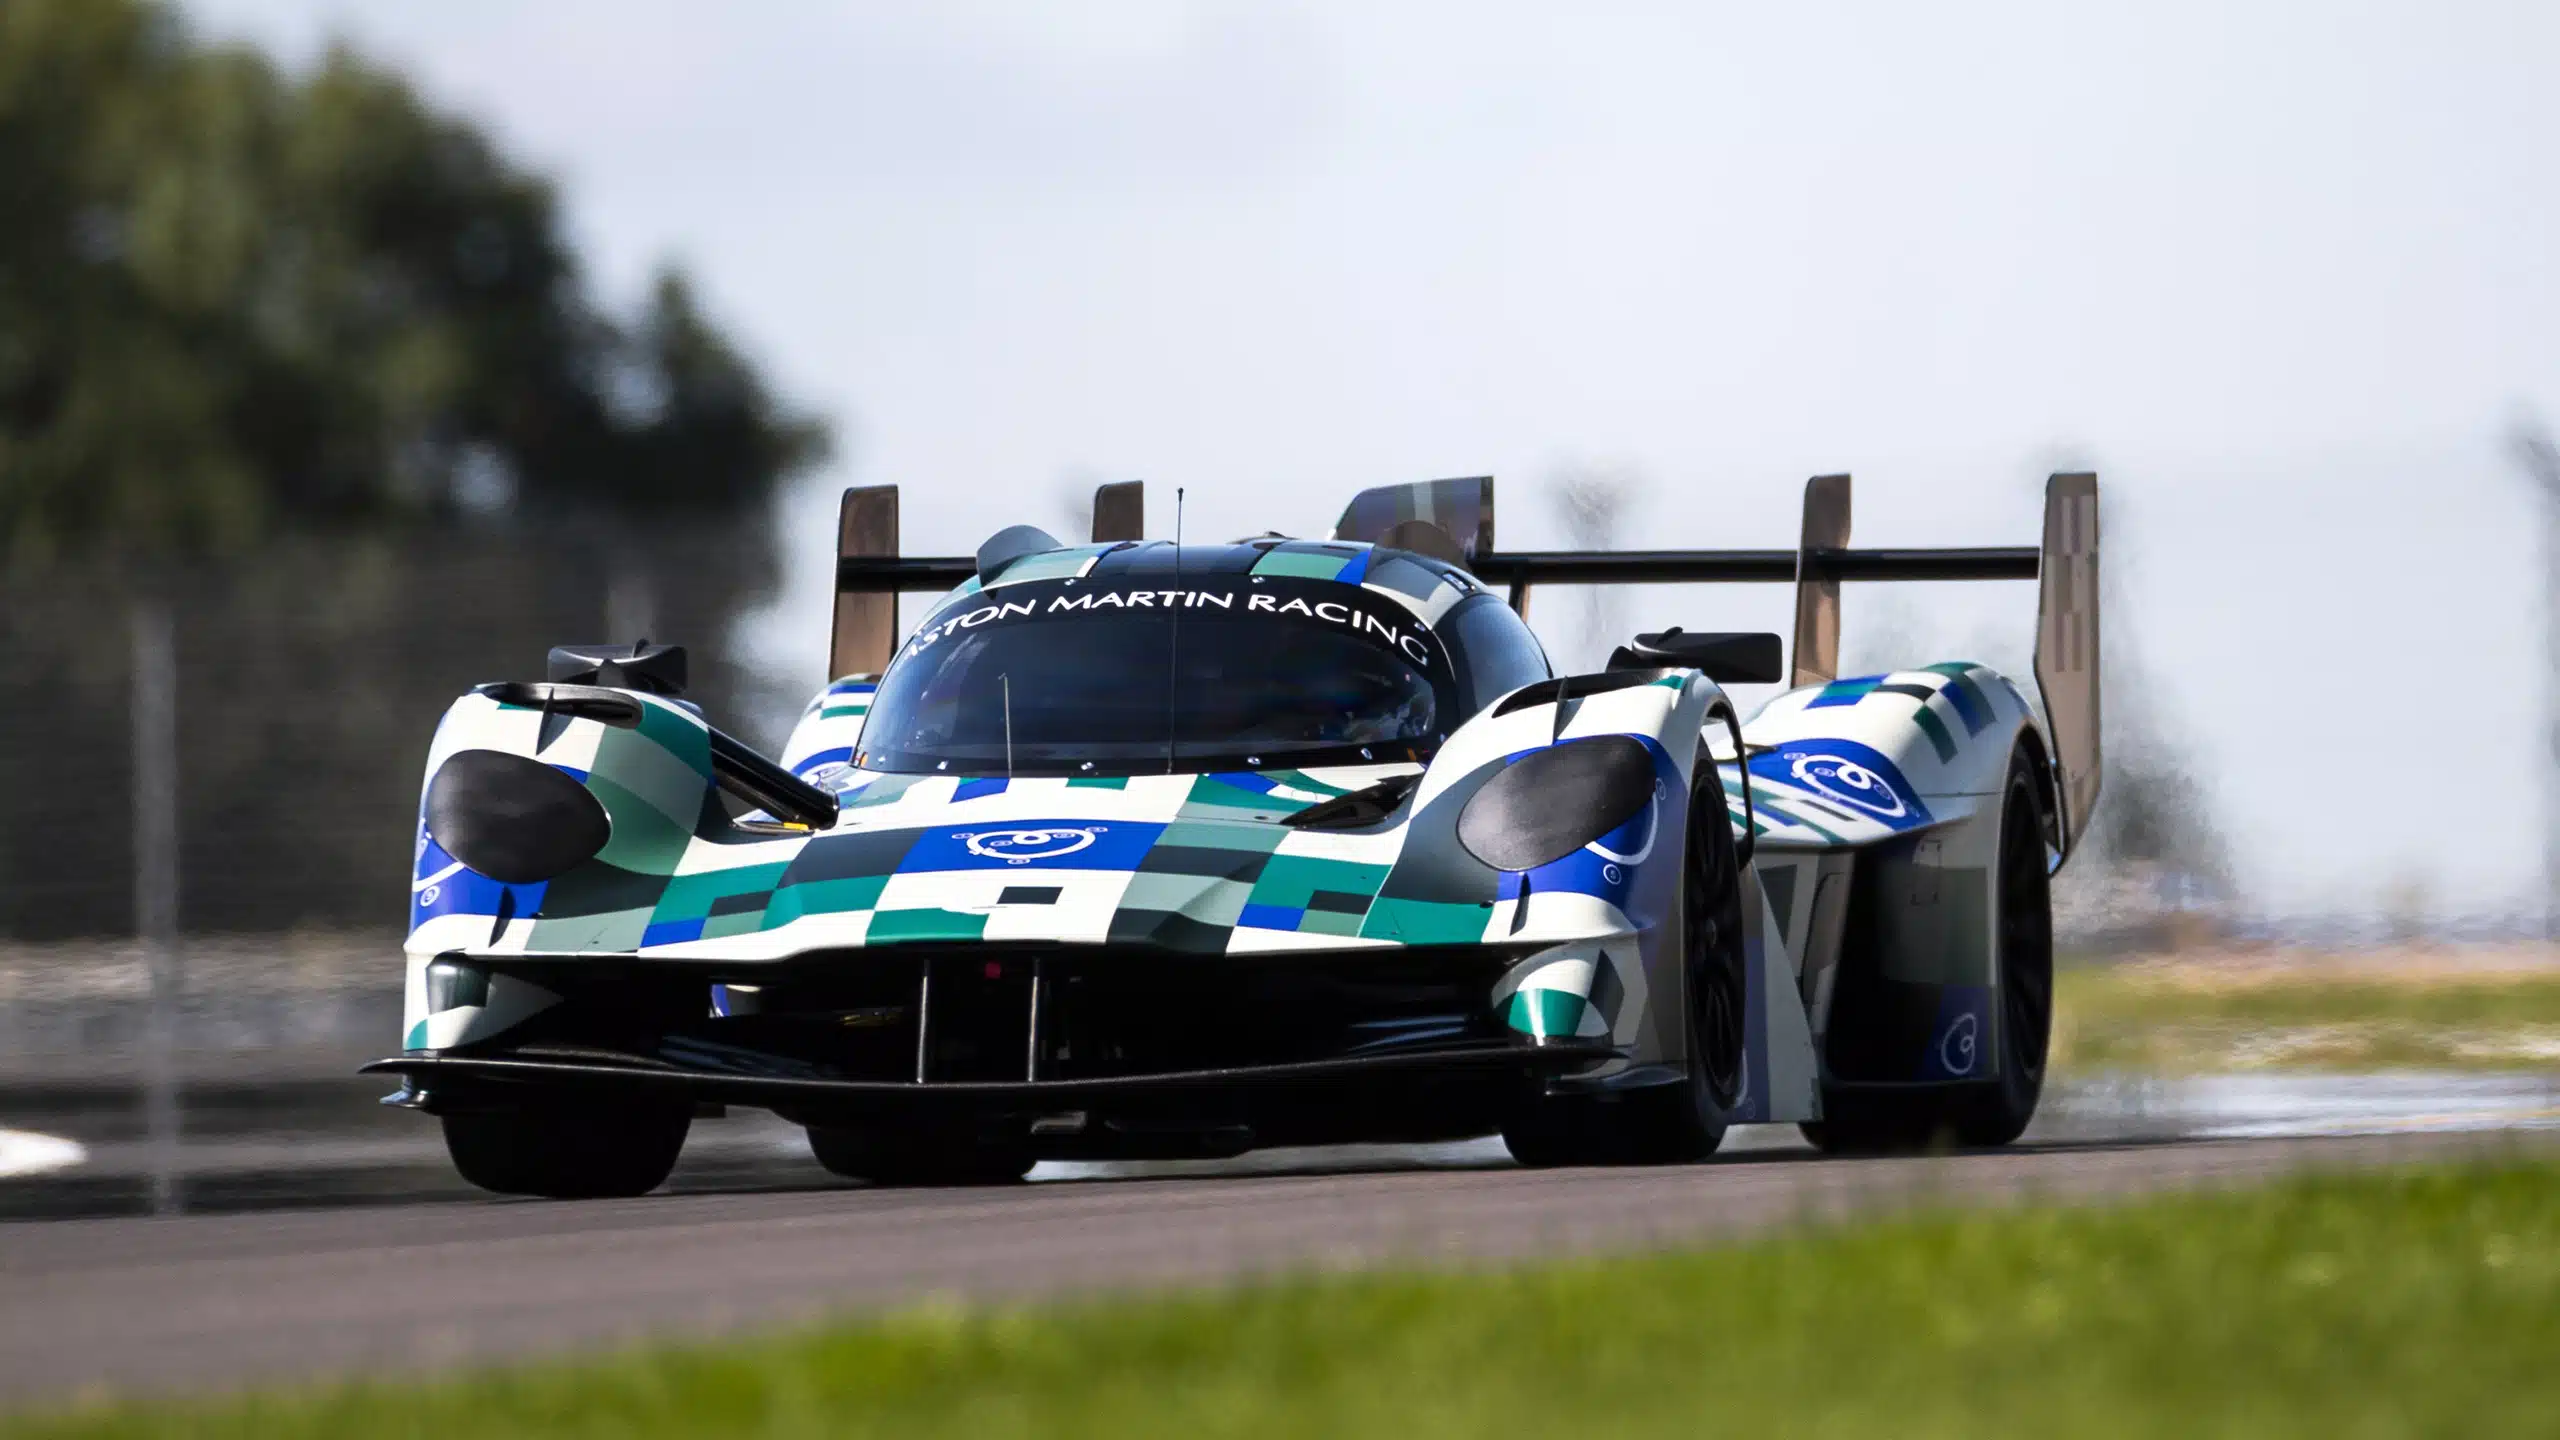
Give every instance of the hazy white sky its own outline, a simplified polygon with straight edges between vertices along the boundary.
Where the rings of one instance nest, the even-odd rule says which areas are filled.
[[[2502,436],[2522,409],[2560,410],[2560,204],[2553,183],[2560,7],[2538,4],[1644,6],[1492,4],[669,5],[597,0],[195,0],[200,24],[305,59],[334,33],[399,63],[560,179],[572,225],[608,295],[635,296],[655,265],[677,259],[789,394],[835,420],[842,457],[790,506],[805,535],[786,602],[745,640],[818,678],[832,492],[848,482],[904,485],[907,549],[955,553],[1018,518],[1060,527],[1072,489],[1144,476],[1157,532],[1183,483],[1193,534],[1323,530],[1359,486],[1449,474],[1497,474],[1507,546],[1560,542],[1553,481],[1574,467],[1622,469],[1642,484],[1620,544],[1786,545],[1805,474],[1853,470],[1862,543],[2025,543],[2035,536],[2035,480],[2058,462],[2097,468],[2112,500],[2113,629],[2149,660],[2156,708],[2191,746],[2261,905],[2349,909],[2416,881],[2446,910],[2519,906],[2539,873],[2540,654],[2534,511]],[[1850,648],[1893,631],[1992,659],[2024,651],[2029,587],[1851,592]],[[1784,594],[1630,594],[1629,623],[1781,628]],[[1537,611],[1555,649],[1576,652],[1581,606],[1557,594]]]

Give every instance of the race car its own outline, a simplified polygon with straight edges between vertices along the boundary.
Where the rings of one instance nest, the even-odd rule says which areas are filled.
[[[1506,553],[1495,549],[1492,480],[1436,481],[1361,492],[1330,537],[1187,545],[1140,538],[1135,486],[1104,487],[1087,545],[1016,525],[961,559],[899,556],[894,488],[846,493],[829,681],[774,759],[729,736],[684,698],[684,652],[669,646],[561,646],[542,680],[486,683],[452,703],[427,755],[412,885],[403,1049],[366,1068],[403,1077],[390,1102],[437,1115],[460,1174],[489,1191],[562,1197],[643,1194],[666,1180],[696,1115],[759,1106],[801,1126],[826,1169],[880,1184],[1018,1180],[1039,1160],[1229,1157],[1254,1147],[1500,1136],[1526,1165],[1674,1163],[1706,1158],[1733,1125],[1793,1122],[1825,1150],[2010,1142],[2036,1109],[2052,1008],[2049,878],[2084,835],[2099,787],[2096,479],[2053,476],[2040,548],[1851,550],[1847,476],[1813,479],[1794,550]],[[1836,677],[1841,583],[1861,579],[2037,579],[2040,711],[2002,675],[1966,661]],[[1797,587],[1791,664],[1779,635],[1667,629],[1634,636],[1600,673],[1557,676],[1523,614],[1541,584],[1769,581]],[[1725,686],[1790,682],[1746,721]],[[943,591],[901,641],[895,597]]]

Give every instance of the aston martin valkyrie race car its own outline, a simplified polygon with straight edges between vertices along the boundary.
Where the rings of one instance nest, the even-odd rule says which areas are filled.
[[[454,701],[430,746],[416,836],[402,1050],[367,1067],[402,1077],[392,1102],[437,1116],[459,1172],[489,1191],[555,1196],[639,1195],[665,1180],[697,1114],[761,1106],[802,1127],[828,1170],[884,1184],[1017,1179],[1042,1158],[1226,1157],[1259,1146],[1500,1136],[1527,1165],[1672,1163],[1707,1157],[1733,1124],[1792,1122],[1826,1150],[2010,1142],[2038,1104],[2051,1010],[2049,878],[2085,831],[2098,789],[2096,480],[2072,474],[2049,481],[2041,546],[1958,550],[1852,550],[1847,476],[1816,477],[1793,550],[1505,553],[1494,548],[1491,480],[1438,481],[1362,492],[1331,537],[1185,545],[1138,539],[1136,487],[1105,486],[1086,545],[1014,526],[963,559],[898,555],[895,489],[850,490],[843,505],[831,677],[773,759],[736,740],[684,698],[684,652],[660,645],[561,646],[542,679],[487,683]],[[1841,584],[1862,579],[2037,580],[2039,709],[2006,677],[1964,661],[1837,677]],[[1793,637],[1667,628],[1630,638],[1601,673],[1557,676],[1522,615],[1541,584],[1777,581],[1797,587]],[[912,633],[895,632],[900,592],[941,592]],[[1726,685],[1790,683],[1746,718]]]

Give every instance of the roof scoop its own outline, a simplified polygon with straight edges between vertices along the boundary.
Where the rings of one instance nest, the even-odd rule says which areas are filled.
[[[1012,563],[1028,556],[1062,548],[1062,542],[1038,527],[1027,525],[1013,525],[997,532],[980,545],[975,556],[976,571],[981,584],[990,584]]]

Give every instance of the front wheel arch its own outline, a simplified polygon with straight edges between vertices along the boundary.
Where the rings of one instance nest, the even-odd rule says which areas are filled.
[[[1678,1164],[1704,1160],[1721,1145],[1747,1075],[1744,1046],[1748,952],[1742,908],[1742,873],[1720,777],[1703,742],[1693,771],[1680,843],[1681,909],[1668,923],[1677,940],[1678,983],[1654,995],[1677,995],[1681,1079],[1613,1095],[1551,1094],[1535,1087],[1522,1096],[1501,1127],[1508,1149],[1525,1166]],[[1696,844],[1707,846],[1708,861],[1701,867]]]

